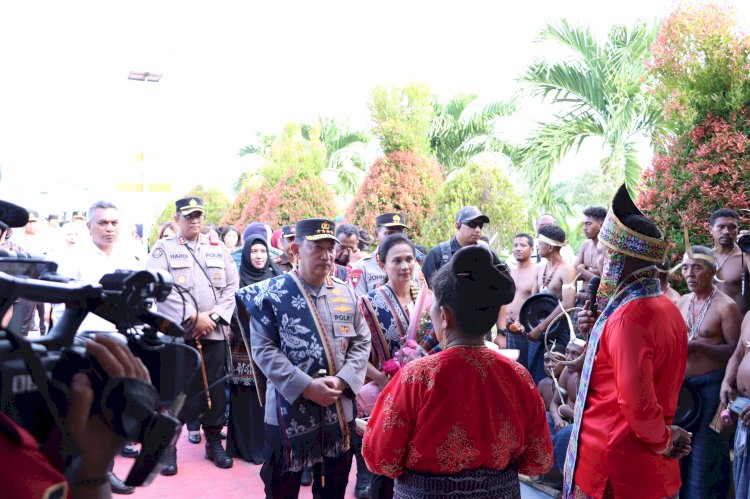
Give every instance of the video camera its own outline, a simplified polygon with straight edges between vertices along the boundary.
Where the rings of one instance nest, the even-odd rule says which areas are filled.
[[[746,254],[750,254],[750,234],[745,234],[741,235],[737,240],[737,244],[742,252]]]
[[[82,370],[90,376],[95,395],[91,413],[99,413],[111,430],[128,440],[142,443],[142,449],[126,480],[126,485],[139,486],[149,484],[161,468],[163,452],[177,441],[182,424],[173,414],[179,413],[184,396],[176,396],[174,366],[163,358],[178,349],[186,356],[183,366],[197,373],[199,359],[194,351],[185,345],[163,341],[164,336],[183,337],[184,330],[164,316],[152,310],[153,301],[164,301],[172,289],[171,276],[161,271],[119,271],[104,275],[98,284],[71,282],[56,273],[57,264],[27,255],[0,251],[0,318],[19,298],[48,303],[65,303],[65,310],[46,336],[29,340],[8,329],[0,332],[0,409],[33,434],[39,442],[44,442],[56,426],[60,426],[59,414],[66,414],[68,386],[74,374]],[[149,370],[154,386],[160,387],[161,395],[149,384],[130,378],[109,378],[95,359],[88,356],[82,345],[86,333],[76,335],[87,313],[93,313],[113,323],[135,356],[139,357]],[[174,396],[171,411],[159,409],[160,403]],[[74,456],[68,454],[62,459],[69,460]],[[164,390],[172,394],[165,397]]]

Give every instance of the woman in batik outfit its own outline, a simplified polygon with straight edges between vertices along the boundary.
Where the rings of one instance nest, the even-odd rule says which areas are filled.
[[[520,498],[518,474],[539,475],[548,472],[552,465],[552,445],[543,402],[528,372],[519,364],[484,346],[484,336],[496,321],[508,289],[513,290],[513,281],[506,269],[493,266],[490,252],[479,245],[460,249],[433,277],[434,302],[430,315],[438,336],[447,346],[441,353],[410,362],[398,372],[381,393],[365,432],[363,454],[372,472],[395,478],[394,497],[407,499],[456,497],[487,498]]]

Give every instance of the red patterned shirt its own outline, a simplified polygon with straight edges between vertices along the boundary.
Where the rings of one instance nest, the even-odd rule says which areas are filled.
[[[454,347],[440,353],[410,362],[399,371],[384,389],[377,401],[365,433],[362,452],[369,468],[375,473],[395,478],[405,470],[448,475],[481,468],[503,470],[514,460],[520,473],[534,475],[546,473],[552,467],[552,445],[543,402],[528,372],[519,364],[488,348]]]

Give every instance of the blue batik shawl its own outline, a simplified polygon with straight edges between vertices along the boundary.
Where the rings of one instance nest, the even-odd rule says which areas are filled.
[[[325,333],[314,301],[299,278],[293,271],[241,289],[236,294],[238,306],[245,309],[249,314],[237,313],[244,334],[250,331],[249,317],[255,319],[269,330],[276,332],[279,349],[296,367],[312,377],[317,377],[320,370],[324,370],[329,375],[335,375],[341,367],[336,365],[332,347]],[[322,461],[324,457],[337,457],[350,448],[350,435],[344,414],[341,398],[332,406],[323,407],[301,396],[290,403],[277,391],[276,396],[278,421],[285,453],[282,468],[286,471],[297,472]]]

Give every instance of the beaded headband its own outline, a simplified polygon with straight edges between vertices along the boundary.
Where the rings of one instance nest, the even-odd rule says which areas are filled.
[[[639,259],[654,263],[662,263],[665,258],[667,250],[667,242],[663,239],[658,239],[640,234],[627,227],[620,221],[611,208],[610,208],[601,228],[598,238],[604,245],[614,251]]]

